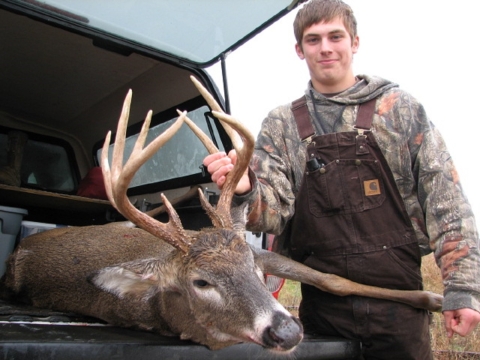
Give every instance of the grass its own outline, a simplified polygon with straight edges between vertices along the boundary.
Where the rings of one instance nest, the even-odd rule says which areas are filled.
[[[435,312],[431,326],[431,340],[436,360],[467,360],[480,359],[480,326],[478,326],[472,334],[465,338],[455,335],[451,339],[447,338],[444,328],[442,315]],[[441,280],[440,272],[434,261],[433,255],[429,255],[423,258],[422,269],[425,290],[427,290],[441,294],[443,287]],[[279,295],[279,300],[293,315],[298,316],[298,308],[301,298],[300,283],[287,280]]]

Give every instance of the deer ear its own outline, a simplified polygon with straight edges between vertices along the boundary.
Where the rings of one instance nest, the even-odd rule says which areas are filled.
[[[88,277],[88,281],[97,287],[103,290],[122,298],[127,294],[137,295],[143,297],[154,293],[154,289],[158,287],[160,278],[159,267],[160,260],[156,259],[144,259],[146,260],[135,261],[104,268],[93,273]]]

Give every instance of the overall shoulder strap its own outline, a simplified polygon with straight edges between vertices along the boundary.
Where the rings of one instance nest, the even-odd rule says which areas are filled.
[[[292,102],[291,108],[296,122],[300,137],[302,141],[314,135],[315,135],[315,131],[311,122],[306,100],[306,96],[302,96],[302,97]]]
[[[359,105],[356,121],[355,127],[365,130],[370,130],[372,125],[374,111],[375,111],[376,98],[372,99]]]

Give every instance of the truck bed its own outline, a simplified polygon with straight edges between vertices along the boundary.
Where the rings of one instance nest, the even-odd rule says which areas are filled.
[[[203,359],[269,359],[285,359],[285,354],[276,354],[254,344],[239,344],[215,351],[189,341],[182,340],[177,337],[167,337],[153,333],[110,326],[97,319],[80,316],[75,314],[56,312],[0,301],[0,358],[20,360],[45,359],[53,360],[62,359],[74,360],[81,359],[119,359],[151,360],[155,358],[180,360]],[[360,355],[360,343],[353,341],[328,337],[306,337],[293,352],[287,355],[287,358],[306,359],[358,359]]]

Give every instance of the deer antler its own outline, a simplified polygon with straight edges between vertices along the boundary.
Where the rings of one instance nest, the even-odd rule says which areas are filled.
[[[240,149],[239,144],[233,143],[235,149],[237,154],[237,161],[232,171],[227,175],[217,206],[217,214],[221,217],[228,217],[232,227],[234,225],[230,215],[231,213],[231,205],[235,190],[238,183],[247,169],[254,150],[255,139],[249,130],[244,125],[228,114],[213,111],[213,114],[223,122],[227,123],[231,127],[238,133],[243,141],[243,145]]]
[[[192,240],[186,233],[176,212],[166,197],[162,193],[161,197],[169,216],[169,222],[163,223],[158,221],[136,209],[130,202],[126,194],[129,185],[133,177],[140,167],[167,142],[171,139],[181,126],[186,118],[186,112],[182,113],[176,121],[165,131],[150,143],[147,147],[143,148],[151,121],[152,111],[148,112],[141,130],[130,157],[124,166],[123,163],[123,156],[125,144],[126,132],[132,95],[132,91],[130,89],[125,99],[118,124],[112,159],[112,169],[110,170],[108,158],[108,152],[111,136],[111,131],[107,134],[102,151],[102,169],[107,195],[113,206],[125,217],[144,230],[165,241],[186,254]]]
[[[134,175],[143,164],[178,131],[184,121],[202,142],[210,153],[219,152],[212,140],[186,116],[186,112],[178,112],[180,116],[169,128],[143,149],[153,112],[148,112],[132,153],[126,164],[122,166],[126,134],[132,94],[130,89],[125,99],[118,125],[116,139],[113,152],[111,171],[108,160],[108,149],[111,137],[111,131],[107,134],[102,151],[102,169],[107,195],[113,206],[126,218],[139,227],[164,240],[183,252],[187,252],[192,240],[186,233],[177,214],[170,203],[162,193],[161,197],[169,215],[168,223],[162,223],[141,212],[132,205],[126,195],[128,187]],[[221,122],[232,141],[233,146],[237,153],[237,162],[233,170],[228,174],[216,208],[209,204],[200,188],[199,194],[202,205],[211,219],[214,226],[218,228],[233,229],[233,220],[231,216],[231,204],[235,189],[239,181],[247,169],[254,147],[254,137],[246,127],[234,118],[224,113],[213,97],[195,78],[191,77],[195,85],[212,109],[214,109],[213,113]]]
[[[237,154],[237,161],[235,166],[232,171],[228,174],[225,182],[217,205],[216,210],[207,202],[202,193],[200,193],[200,198],[203,206],[212,220],[215,227],[219,227],[233,229],[233,221],[231,215],[231,204],[235,189],[238,183],[248,167],[249,162],[254,150],[254,138],[250,131],[240,122],[233,117],[224,113],[219,105],[208,91],[203,86],[198,80],[191,76],[192,81],[207,102],[213,110],[213,114],[220,120],[231,140],[234,148]],[[187,117],[185,121],[192,130],[203,143],[210,153],[218,152],[218,150],[210,139]]]

